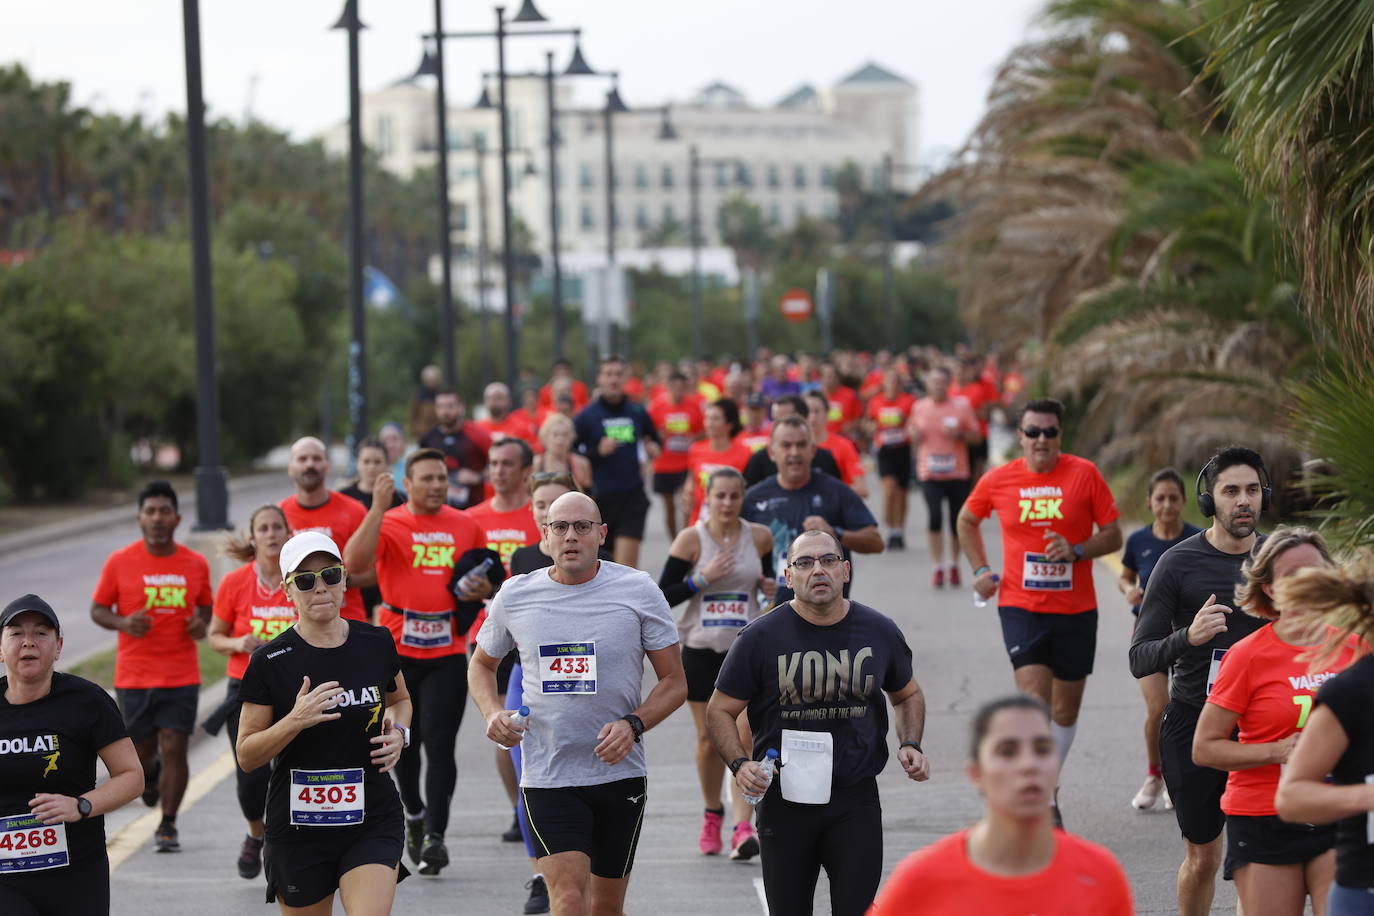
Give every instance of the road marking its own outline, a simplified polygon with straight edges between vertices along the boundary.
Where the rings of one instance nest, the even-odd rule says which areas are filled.
[[[753,884],[764,915],[769,916],[769,909],[765,892],[763,879],[756,876],[753,880]]]
[[[1096,558],[1106,566],[1119,578],[1123,569],[1120,553],[1111,553]]]
[[[124,826],[107,844],[110,872],[114,871],[145,844],[162,819],[160,808],[154,808]],[[217,784],[232,774],[235,764],[232,751],[226,748],[210,765],[191,779],[184,797],[180,812],[185,812],[206,796]]]

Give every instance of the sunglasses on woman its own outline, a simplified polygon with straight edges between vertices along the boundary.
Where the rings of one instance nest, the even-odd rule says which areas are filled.
[[[295,585],[298,591],[305,592],[313,591],[315,587],[317,574],[327,586],[337,586],[343,581],[344,568],[341,564],[324,568],[316,572],[300,572],[286,578],[287,583]]]

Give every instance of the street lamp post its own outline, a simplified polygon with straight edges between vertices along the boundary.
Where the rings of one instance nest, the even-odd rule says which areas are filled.
[[[366,386],[367,368],[365,341],[365,314],[363,304],[363,282],[366,253],[364,235],[363,146],[361,132],[361,103],[359,61],[359,33],[363,27],[358,14],[358,0],[346,0],[343,13],[334,28],[348,31],[350,116],[349,125],[350,252],[350,288],[349,297],[352,331],[349,353],[349,409],[351,421],[349,452],[353,454],[357,443],[367,436]]]
[[[555,75],[552,50],[546,53],[545,86],[546,90],[548,163],[550,251],[551,255],[551,304],[553,340],[553,355],[555,360],[563,359],[564,325],[559,227],[560,216],[559,212],[557,150],[559,143],[556,114]]]
[[[227,473],[221,464],[219,434],[220,413],[215,351],[204,111],[201,71],[199,14],[198,0],[183,0],[184,48],[186,69],[188,160],[192,232],[192,256],[195,306],[194,319],[196,340],[198,464],[195,473],[197,500],[197,531],[228,529]]]
[[[739,169],[745,163],[737,157],[701,157],[697,145],[689,144],[688,154],[689,170],[689,230],[691,250],[691,289],[693,324],[693,354],[697,359],[704,355],[704,307],[702,299],[701,266],[701,238],[700,183],[699,169],[703,164],[714,165],[732,165]],[[665,112],[664,126],[659,136],[665,139],[675,139],[676,135],[667,121]]]
[[[440,197],[439,222],[441,265],[441,308],[442,340],[448,384],[458,385],[454,335],[455,319],[452,294],[452,252],[447,129],[447,109],[443,42],[435,40],[434,67],[436,79],[436,106],[437,128],[440,141],[438,145],[438,192]],[[443,0],[434,0],[434,26],[436,34],[443,34]]]

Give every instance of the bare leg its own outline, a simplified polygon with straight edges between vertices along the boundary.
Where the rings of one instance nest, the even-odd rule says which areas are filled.
[[[1146,703],[1146,717],[1144,725],[1144,737],[1149,767],[1156,768],[1161,765],[1158,737],[1160,725],[1164,709],[1168,702],[1168,675],[1161,672],[1146,676],[1138,681],[1141,693]]]
[[[1215,890],[1216,873],[1222,862],[1224,837],[1219,835],[1215,840],[1203,845],[1194,844],[1185,840],[1185,859],[1178,872],[1176,891],[1180,916],[1209,916]]]
[[[1327,899],[1334,881],[1335,867],[1335,849],[1328,851],[1306,863],[1304,867],[1304,880],[1306,892],[1310,898],[1314,916],[1325,916],[1327,909]]]
[[[496,767],[511,805],[515,806],[517,802],[517,782],[514,765],[510,752],[497,747],[495,751]]]
[[[705,714],[707,703],[690,700],[688,704],[696,727],[697,740],[696,745],[696,764],[705,808],[711,810],[722,809],[722,794],[721,790],[725,769],[724,763],[714,749],[706,735],[705,726]]]
[[[940,569],[943,565],[944,547],[944,536],[942,531],[928,531],[927,536],[932,566],[936,569]]]
[[[347,916],[387,916],[391,913],[396,889],[397,868],[378,864],[368,864],[355,867],[344,873],[339,880],[339,889]]]
[[[634,568],[638,568],[641,540],[622,536],[618,536],[615,540],[612,554],[616,563]]]
[[[538,866],[544,875],[550,895],[551,913],[555,916],[586,916],[590,911],[589,887],[590,879],[590,858],[583,852],[571,851],[542,857],[538,861]]]
[[[665,509],[665,523],[668,536],[670,543],[678,532],[676,492],[669,494],[663,494],[663,498]]]
[[[1251,916],[1300,916],[1304,911],[1307,889],[1303,865],[1266,865],[1251,863],[1237,868],[1233,875],[1240,902]]]
[[[188,736],[180,732],[164,728],[159,730],[158,738],[162,759],[162,768],[159,786],[161,797],[161,806],[164,818],[170,820],[176,817],[189,780],[189,774],[187,750],[188,746]]]

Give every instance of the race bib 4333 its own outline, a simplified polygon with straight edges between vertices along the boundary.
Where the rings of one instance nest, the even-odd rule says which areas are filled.
[[[542,694],[597,693],[595,642],[540,644],[539,649],[539,679]]]

